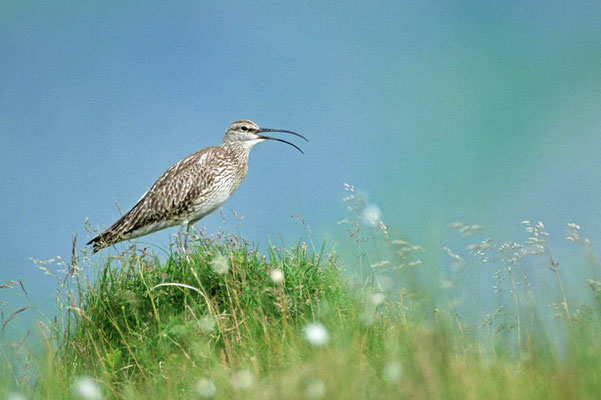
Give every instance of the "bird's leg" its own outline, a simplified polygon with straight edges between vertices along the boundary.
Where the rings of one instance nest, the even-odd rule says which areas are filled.
[[[185,256],[185,259],[189,262],[193,261],[192,260],[189,253],[188,240],[190,232],[190,224],[186,224],[186,229],[184,233],[183,226],[180,230],[179,238],[178,240],[178,244],[180,249],[181,255]],[[183,243],[182,240],[182,236],[184,236]]]
[[[189,225],[186,225],[185,231],[183,225],[181,225],[178,232],[177,237],[177,245],[179,249],[181,254],[186,254],[187,252],[188,243]]]
[[[190,224],[185,225],[187,226],[185,236],[184,245],[184,249],[185,253],[189,253],[188,242],[190,231]]]

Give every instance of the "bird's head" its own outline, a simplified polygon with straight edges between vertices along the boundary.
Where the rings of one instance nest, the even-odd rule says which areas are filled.
[[[227,128],[223,141],[224,144],[235,143],[239,143],[250,149],[257,144],[267,140],[272,140],[282,142],[290,145],[294,147],[302,153],[302,150],[297,146],[285,140],[268,136],[264,136],[263,133],[268,132],[280,132],[295,135],[307,141],[308,141],[305,137],[295,132],[287,130],[264,128],[262,128],[250,120],[240,120],[232,123]]]

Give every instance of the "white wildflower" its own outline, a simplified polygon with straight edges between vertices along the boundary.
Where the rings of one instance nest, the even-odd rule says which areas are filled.
[[[369,204],[371,205],[367,205],[363,211],[363,218],[367,225],[374,227],[378,226],[378,225],[381,220],[381,211],[378,206],[374,204]]]
[[[255,382],[255,378],[253,373],[247,369],[239,370],[235,375],[233,380],[235,388],[239,390],[245,390],[249,389],[253,386]]]
[[[201,378],[196,384],[195,389],[196,393],[201,397],[206,399],[213,398],[217,392],[217,388],[215,384],[212,380],[205,378]]]
[[[277,268],[276,269],[272,269],[269,274],[272,281],[273,282],[276,284],[280,284],[282,283],[284,279],[284,275],[281,269]]]
[[[198,321],[198,325],[201,330],[205,332],[210,332],[214,330],[216,325],[216,321],[213,317],[209,315],[205,315]]]
[[[313,322],[306,325],[304,329],[304,334],[305,338],[311,345],[316,346],[321,346],[326,345],[329,341],[330,337],[328,332],[325,326],[318,322]]]
[[[320,379],[316,378],[317,379],[310,379],[307,383],[305,391],[306,397],[309,399],[321,399],[325,397],[326,391],[326,386],[324,382]]]
[[[386,299],[384,293],[378,292],[374,293],[373,292],[370,296],[370,301],[372,305],[377,306],[378,306],[384,303]]]
[[[383,376],[386,381],[391,382],[395,382],[400,380],[402,376],[402,367],[400,363],[396,361],[391,361],[384,367],[383,372]]]
[[[96,381],[92,378],[87,376],[81,376],[74,382],[73,387],[73,392],[76,397],[86,400],[98,400],[102,399],[102,392],[100,387]]]
[[[213,260],[210,264],[211,264],[214,272],[218,274],[224,274],[228,272],[229,271],[229,267],[228,258],[222,254],[218,254]]]

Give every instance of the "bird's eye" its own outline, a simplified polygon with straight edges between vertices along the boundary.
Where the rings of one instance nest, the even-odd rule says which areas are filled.
[[[247,126],[243,126],[242,125],[241,130],[246,131],[248,131],[248,127]]]

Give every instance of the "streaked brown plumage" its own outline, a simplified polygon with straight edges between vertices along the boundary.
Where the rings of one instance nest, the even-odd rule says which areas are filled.
[[[260,135],[264,132],[282,132],[294,134],[306,140],[303,136],[291,131],[263,128],[248,120],[242,120],[231,123],[226,131],[222,145],[204,148],[182,159],[165,171],[129,212],[124,215],[111,226],[88,243],[93,245],[94,252],[121,241],[138,237],[175,225],[185,225],[189,226],[220,207],[236,189],[245,177],[248,169],[248,156],[253,146],[266,140],[275,140],[289,144],[301,151],[297,146],[284,140]]]

